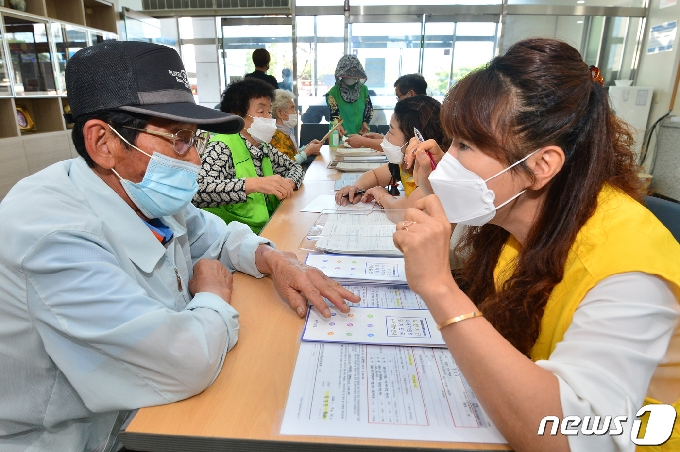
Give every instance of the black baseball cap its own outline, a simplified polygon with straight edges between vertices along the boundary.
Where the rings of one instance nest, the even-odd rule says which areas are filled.
[[[179,55],[174,49],[165,46],[143,42],[110,40],[80,50],[68,61],[65,72],[68,101],[71,109],[71,119],[75,120],[82,115],[104,110],[120,110],[199,125],[202,130],[227,134],[237,133],[245,126],[242,117],[195,104],[186,71]]]

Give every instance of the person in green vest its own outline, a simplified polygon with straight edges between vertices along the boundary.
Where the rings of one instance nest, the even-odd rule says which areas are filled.
[[[358,58],[353,55],[345,55],[338,62],[335,73],[336,83],[326,95],[326,100],[330,110],[331,121],[340,118],[344,121],[337,129],[342,136],[353,134],[363,134],[369,132],[369,125],[374,113],[368,89],[365,85],[367,77],[362,65]]]
[[[289,196],[302,184],[303,168],[268,144],[276,130],[275,120],[271,116],[271,106],[274,99],[274,88],[265,82],[254,78],[246,78],[230,84],[223,94],[219,110],[241,116],[245,122],[245,128],[238,134],[219,134],[212,137],[201,158],[202,166],[198,179],[199,189],[193,200],[194,205],[217,215],[227,223],[237,221],[247,224],[255,233],[259,233],[281,201]]]

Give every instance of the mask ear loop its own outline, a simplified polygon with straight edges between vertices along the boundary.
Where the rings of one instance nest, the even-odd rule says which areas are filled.
[[[132,144],[127,140],[114,128],[109,124],[107,124],[112,131],[125,143],[129,146],[135,149],[149,157],[151,159],[153,159],[152,155],[150,155],[136,146]],[[110,168],[114,173],[120,180],[124,180],[117,172],[114,168]]]
[[[495,175],[488,178],[488,179],[484,180],[485,183],[494,178],[506,172],[515,166],[526,160],[540,150],[542,149],[540,148],[539,148],[526,156],[520,160],[514,163],[505,169],[501,171]]]
[[[109,128],[125,143],[129,146],[135,149],[144,154],[150,158],[154,158],[151,155],[132,144],[127,140],[114,128],[110,125],[109,124]]]
[[[513,167],[526,160],[540,150],[542,148],[539,148],[526,156],[522,159],[514,163],[507,168],[503,170],[497,174],[489,178],[484,181],[485,183],[490,180],[502,174],[507,171]],[[526,192],[527,189],[524,189],[500,205],[495,208],[496,211],[500,209],[506,205]]]

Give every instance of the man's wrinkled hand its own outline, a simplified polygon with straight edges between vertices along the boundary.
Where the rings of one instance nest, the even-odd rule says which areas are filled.
[[[233,289],[233,276],[218,260],[204,259],[199,260],[193,267],[193,277],[189,280],[188,287],[189,291],[192,296],[201,292],[208,292],[220,296],[225,302],[230,303],[231,294]]]
[[[299,317],[304,318],[307,313],[307,300],[325,317],[331,317],[331,312],[324,298],[328,300],[342,312],[347,313],[350,309],[345,300],[354,303],[360,302],[360,297],[345,289],[337,282],[329,278],[318,269],[308,266],[298,260],[294,253],[280,251],[270,248],[262,253],[263,263],[256,263],[263,273],[269,273],[282,297],[288,301],[292,309],[296,311]]]

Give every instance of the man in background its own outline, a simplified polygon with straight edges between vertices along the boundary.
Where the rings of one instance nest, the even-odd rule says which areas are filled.
[[[275,89],[280,88],[275,77],[265,73],[269,70],[269,65],[271,61],[270,53],[265,48],[257,48],[252,55],[252,59],[255,66],[255,71],[244,76],[257,78],[266,82],[273,86]]]
[[[426,95],[427,86],[427,82],[421,74],[415,73],[413,74],[407,74],[400,77],[396,80],[394,84],[397,101],[400,101],[406,98],[421,95]],[[380,151],[382,150],[380,145],[384,137],[381,133],[370,132],[362,135],[358,134],[350,135],[347,140],[348,143],[352,148],[365,147]]]
[[[412,97],[418,95],[426,95],[427,86],[427,82],[421,74],[415,73],[413,74],[409,74],[399,77],[394,84],[396,98],[400,101],[408,97]]]

